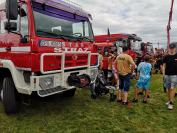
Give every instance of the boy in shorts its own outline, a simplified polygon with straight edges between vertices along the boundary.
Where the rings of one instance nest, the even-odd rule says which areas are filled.
[[[137,70],[138,72],[139,78],[137,82],[136,87],[134,91],[134,97],[133,102],[138,102],[138,93],[140,89],[143,89],[145,94],[144,95],[143,103],[147,103],[147,100],[149,92],[149,86],[150,82],[151,74],[152,65],[149,63],[150,59],[150,56],[148,55],[147,54],[144,58],[144,62],[141,62],[138,66]]]

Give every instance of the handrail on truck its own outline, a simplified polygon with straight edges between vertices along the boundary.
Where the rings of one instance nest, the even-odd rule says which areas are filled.
[[[87,68],[85,67],[90,68],[97,68],[99,66],[99,62],[97,60],[97,64],[93,66],[91,66],[91,57],[94,56],[99,56],[99,54],[98,53],[84,52],[85,53],[81,52],[64,52],[62,53],[45,53],[41,54],[40,61],[40,72],[43,74],[45,74],[58,73],[63,72],[63,74],[65,70],[77,69],[82,68]],[[78,54],[76,55],[81,54],[87,54],[88,56],[88,60],[87,65],[74,67],[65,68],[65,55],[68,54]],[[62,69],[58,70],[48,71],[44,71],[44,57],[47,56],[61,56],[61,66],[60,68]]]

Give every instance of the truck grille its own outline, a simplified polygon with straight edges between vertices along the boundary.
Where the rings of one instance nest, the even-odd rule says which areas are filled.
[[[72,67],[83,66],[88,65],[88,55],[82,54],[83,55],[79,54],[67,54],[65,57],[65,67],[67,68]]]

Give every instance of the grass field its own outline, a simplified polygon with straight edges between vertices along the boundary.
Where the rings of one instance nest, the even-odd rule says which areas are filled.
[[[177,106],[176,104],[174,110],[170,111],[166,109],[165,103],[167,99],[165,94],[163,93],[161,76],[157,75],[152,77],[151,92],[151,96],[148,104],[143,104],[142,100],[135,104],[132,104],[131,108],[122,105],[115,102],[109,103],[109,96],[104,96],[94,100],[91,99],[89,90],[78,89],[74,98],[65,98],[58,95],[50,97],[44,99],[35,97],[32,101],[31,105],[27,106],[23,105],[19,114],[8,116],[4,113],[1,101],[0,104],[0,133],[177,133]],[[134,81],[133,81],[131,90],[130,99],[134,98],[133,97],[133,91]]]

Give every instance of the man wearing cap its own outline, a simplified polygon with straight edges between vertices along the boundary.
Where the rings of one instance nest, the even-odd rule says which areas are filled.
[[[172,110],[173,109],[175,93],[175,89],[177,86],[177,51],[176,46],[177,48],[177,42],[176,42],[169,44],[168,55],[165,56],[163,62],[163,69],[164,83],[167,90],[168,100],[169,101],[165,104],[167,105],[169,110]]]

